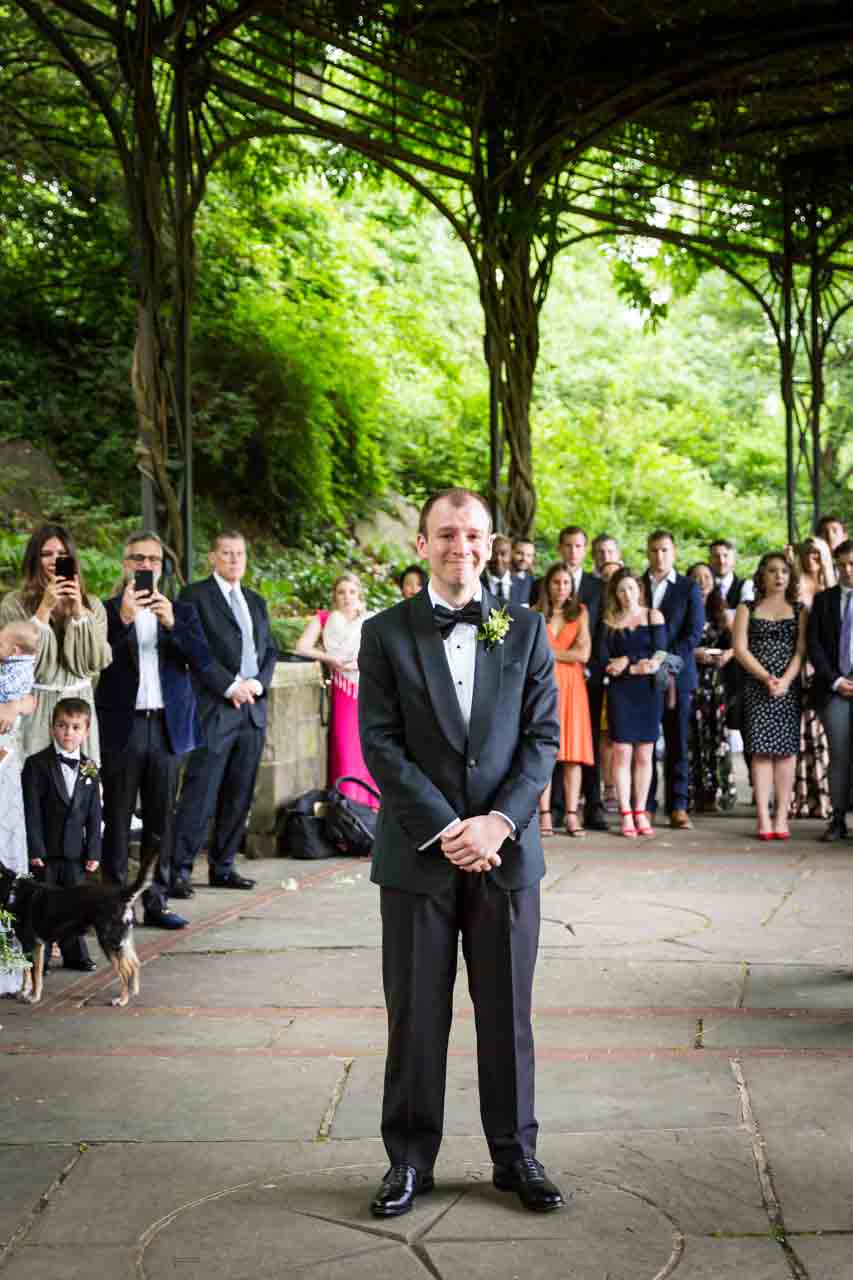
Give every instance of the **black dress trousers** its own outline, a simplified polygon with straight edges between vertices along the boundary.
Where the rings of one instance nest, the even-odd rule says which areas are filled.
[[[422,1171],[432,1170],[443,1133],[447,1054],[460,934],[475,1014],[481,1119],[493,1162],[504,1164],[535,1153],[538,1128],[534,1112],[534,1048],[531,1022],[533,977],[538,944],[540,912],[539,883],[514,892],[500,888],[488,875],[458,871],[446,890],[435,896],[382,887],[383,975],[389,1027],[382,1119],[382,1136],[391,1164],[406,1163]]]

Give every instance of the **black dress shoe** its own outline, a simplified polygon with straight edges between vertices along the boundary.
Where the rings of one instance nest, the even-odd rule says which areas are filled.
[[[143,917],[144,926],[174,930],[184,928],[188,923],[187,919],[169,910],[151,910],[145,909]]]
[[[602,805],[591,809],[589,815],[584,815],[584,827],[588,830],[605,831],[609,830],[606,813]]]
[[[169,889],[169,895],[171,898],[184,900],[189,899],[195,896],[195,891],[188,880],[179,880]]]
[[[73,963],[64,962],[64,969],[86,972],[91,972],[97,970],[97,964],[93,959],[89,958]]]
[[[564,1202],[561,1192],[546,1176],[543,1166],[533,1157],[523,1157],[508,1165],[493,1165],[493,1185],[498,1189],[504,1191],[515,1191],[524,1207],[537,1212],[548,1212],[562,1207]]]
[[[839,841],[848,837],[848,831],[844,815],[835,810],[827,828],[820,838],[821,842],[830,843]]]
[[[232,870],[226,873],[218,875],[211,870],[208,877],[210,887],[247,890],[252,889],[256,886],[256,880],[245,877]]]
[[[434,1179],[431,1172],[420,1172],[410,1165],[398,1164],[390,1167],[370,1205],[372,1215],[378,1217],[395,1217],[410,1212],[416,1195],[430,1191],[434,1188]]]

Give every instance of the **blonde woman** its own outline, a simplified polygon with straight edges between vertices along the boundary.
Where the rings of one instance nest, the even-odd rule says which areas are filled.
[[[338,576],[333,586],[331,611],[320,610],[308,624],[296,645],[296,651],[325,665],[331,673],[331,707],[328,744],[328,785],[332,786],[342,776],[356,776],[378,790],[364,762],[360,741],[358,721],[358,693],[359,689],[358,656],[363,622],[371,615],[367,611],[360,581],[354,573],[347,571]],[[341,790],[357,802],[379,807],[370,793],[355,784],[344,783]]]
[[[796,547],[795,566],[799,580],[799,602],[810,610],[816,594],[836,584],[837,579],[831,551],[828,544],[821,538],[811,535]]]

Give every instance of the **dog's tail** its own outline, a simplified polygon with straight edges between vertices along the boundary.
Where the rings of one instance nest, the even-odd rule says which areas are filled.
[[[122,897],[131,908],[153,879],[153,869],[160,852],[161,838],[157,835],[153,835],[148,844],[141,849],[138,874],[134,882],[122,891]]]

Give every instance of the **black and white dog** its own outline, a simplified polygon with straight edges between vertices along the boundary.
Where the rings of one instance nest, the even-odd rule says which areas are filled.
[[[21,997],[26,1003],[37,1004],[42,996],[45,948],[69,935],[78,935],[93,927],[105,957],[109,960],[121,986],[120,994],[111,1001],[114,1006],[126,1007],[131,992],[138,995],[140,963],[133,944],[134,904],[146,888],[159,852],[159,842],[155,837],[153,845],[142,852],[138,874],[133,884],[125,888],[106,884],[86,883],[66,888],[48,888],[29,877],[18,877],[0,864],[0,907],[12,913],[14,931],[26,956],[33,958]]]

